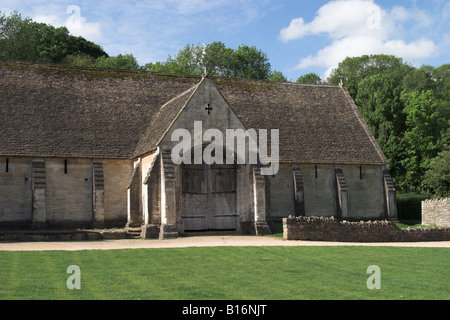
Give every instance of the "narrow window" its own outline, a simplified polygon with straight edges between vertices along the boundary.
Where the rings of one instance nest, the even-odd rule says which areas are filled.
[[[361,181],[363,177],[362,176],[362,166],[359,166],[360,178]]]
[[[9,171],[9,158],[7,158],[6,161],[6,173],[10,172]]]
[[[317,165],[315,165],[315,176],[316,180],[318,176],[317,169]]]
[[[67,174],[67,160],[64,160],[64,174]]]

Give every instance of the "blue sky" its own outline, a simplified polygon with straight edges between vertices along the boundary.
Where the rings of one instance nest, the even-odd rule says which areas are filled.
[[[24,17],[58,26],[66,26],[72,34],[79,35],[101,45],[109,55],[132,53],[140,64],[164,60],[170,55],[175,56],[178,50],[187,44],[199,44],[220,41],[233,49],[241,45],[253,45],[267,53],[273,69],[281,71],[291,80],[295,81],[299,76],[313,71],[324,77],[345,57],[380,53],[393,54],[416,66],[427,64],[437,66],[450,62],[450,0],[398,0],[394,1],[380,0],[293,0],[167,0],[129,1],[107,0],[94,1],[80,0],[58,0],[54,1],[34,0],[0,0],[0,11],[8,13],[16,9]]]

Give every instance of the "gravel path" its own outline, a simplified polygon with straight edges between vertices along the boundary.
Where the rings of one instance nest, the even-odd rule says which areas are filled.
[[[61,250],[71,251],[82,250],[100,250],[123,249],[154,248],[170,248],[193,247],[224,246],[383,246],[406,247],[441,247],[450,248],[450,241],[440,242],[423,242],[401,243],[359,243],[337,242],[303,241],[288,241],[278,238],[273,237],[224,235],[215,235],[213,236],[190,236],[167,240],[140,240],[142,239],[118,240],[82,241],[71,242],[67,241],[63,242],[0,242],[0,251],[28,251]]]

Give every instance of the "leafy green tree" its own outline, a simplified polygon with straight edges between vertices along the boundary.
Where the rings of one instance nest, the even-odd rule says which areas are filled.
[[[404,75],[414,69],[413,67],[403,62],[403,59],[390,55],[364,55],[360,57],[348,57],[341,62],[336,69],[333,69],[327,80],[328,83],[338,85],[342,76],[344,84],[353,98],[356,97],[359,83],[360,81],[373,75],[381,73],[388,74],[396,83],[400,83]]]
[[[422,179],[432,160],[442,149],[442,139],[443,131],[446,130],[446,125],[439,113],[437,108],[438,102],[433,91],[429,90],[420,92],[415,91],[404,94],[406,121],[405,120],[406,128],[404,136],[405,148],[407,155],[401,162],[406,170],[405,184],[408,189],[416,191],[421,184]]]
[[[170,55],[165,61],[145,64],[145,69],[155,72],[161,72],[199,75],[204,73],[205,66],[209,75],[216,76],[258,79],[268,79],[271,74],[271,67],[266,54],[260,50],[253,46],[251,47],[244,45],[235,50],[228,48],[221,42],[212,42],[214,43],[203,45],[187,45],[178,51],[177,55],[173,59]]]
[[[436,68],[432,66],[425,65],[419,68],[413,67],[398,57],[386,55],[366,55],[360,57],[346,58],[332,72],[327,81],[332,84],[338,84],[342,76],[345,85],[357,104],[364,118],[388,159],[391,172],[397,188],[404,191],[421,192],[422,182],[431,162],[450,140],[450,86],[449,73],[450,65],[446,64]]]
[[[234,76],[238,78],[261,79],[268,79],[271,73],[271,66],[268,59],[267,54],[258,49],[254,46],[248,47],[250,46],[242,45],[244,46],[239,46],[237,50],[235,50],[234,54],[237,60],[237,64],[234,70]]]
[[[401,100],[401,87],[398,87],[392,79],[386,74],[377,74],[364,79],[359,82],[357,94],[355,101],[359,106],[362,113],[371,130],[374,135],[382,145],[386,144],[390,135],[401,135],[405,128],[404,124],[405,118],[403,111],[403,103]]]
[[[13,59],[32,61],[38,58],[36,51],[36,40],[31,28],[31,19],[26,19],[22,20],[21,14],[14,12],[8,17],[0,12],[0,58]]]
[[[67,40],[69,47],[69,54],[75,54],[88,55],[96,59],[100,57],[108,57],[108,54],[103,50],[101,46],[92,42],[87,40],[80,36],[70,36]]]
[[[450,64],[445,64],[443,65],[433,69],[431,72],[431,77],[435,84],[435,90],[436,94],[444,100],[449,101],[450,101]]]
[[[149,63],[145,65],[146,69],[153,72],[159,72],[183,74],[200,75],[204,72],[204,67],[208,66],[208,73],[212,75],[222,75],[223,73],[227,73],[228,66],[224,65],[223,64],[220,58],[222,51],[223,43],[212,43],[214,44],[203,46],[200,45],[196,46],[189,44],[179,50],[175,58],[174,58],[169,55],[165,61],[160,61],[153,63]]]
[[[428,90],[433,90],[435,85],[434,81],[432,78],[432,73],[434,68],[430,66],[422,66],[421,68],[413,70],[404,75],[402,83],[402,87],[406,92],[415,91],[421,92]]]
[[[58,62],[62,61],[65,56],[70,53],[69,42],[69,33],[66,27],[57,28],[43,23],[38,24],[34,23],[30,26],[32,26],[32,31],[35,37],[36,48],[37,52],[36,53],[38,61],[43,62]],[[35,35],[36,31],[38,35]]]
[[[375,74],[360,81],[358,87],[357,95],[355,101],[360,107],[361,112],[370,129],[386,156],[389,160],[391,173],[396,183],[403,178],[405,173],[401,164],[404,154],[402,145],[405,127],[405,122],[406,116],[403,110],[404,105],[401,99],[401,90],[389,76],[384,74]]]
[[[215,76],[228,77],[232,77],[236,76],[234,71],[237,67],[238,63],[237,58],[233,49],[226,47],[224,43],[220,42],[214,42],[205,46],[204,47],[204,53],[202,57],[199,61],[200,64],[199,67],[203,71],[204,66],[206,66],[208,74]]]
[[[62,62],[67,55],[86,54],[96,58],[107,55],[100,46],[93,43],[81,37],[77,37],[70,35],[68,29],[64,27],[56,28],[48,24],[34,22],[28,18],[23,19],[18,12],[13,12],[9,17],[0,12],[0,58],[20,60],[35,62],[56,63]]]
[[[271,74],[269,78],[270,81],[279,82],[288,82],[287,78],[284,75],[281,71],[274,70]]]
[[[133,70],[140,69],[140,67],[135,57],[131,54],[124,54],[126,55],[119,54],[119,55],[111,57],[106,57],[102,56],[97,59],[96,60],[93,66],[95,67],[104,68],[125,69],[129,69]]]
[[[321,78],[318,74],[314,73],[309,73],[299,77],[296,81],[297,83],[308,84],[318,84],[322,83],[322,79]]]
[[[450,197],[450,150],[446,150],[441,153],[435,158],[431,160],[429,170],[425,173],[423,181],[423,186],[428,193],[440,197]]]
[[[445,145],[450,145],[450,64],[445,64],[433,69],[431,75],[432,79],[434,82],[434,92],[436,96],[439,100],[437,105],[438,111],[442,118],[445,123],[446,132],[444,128],[443,138],[442,136],[444,146]]]

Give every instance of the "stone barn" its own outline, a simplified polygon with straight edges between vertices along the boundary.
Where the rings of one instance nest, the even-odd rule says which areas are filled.
[[[190,231],[215,230],[233,230],[243,234],[270,234],[272,223],[290,215],[323,216],[341,219],[396,219],[395,190],[391,180],[386,159],[344,86],[293,84],[254,80],[161,74],[139,71],[85,68],[59,65],[39,64],[2,60],[0,68],[0,229],[58,229],[128,227],[141,227],[143,236],[149,238],[172,238]]]

